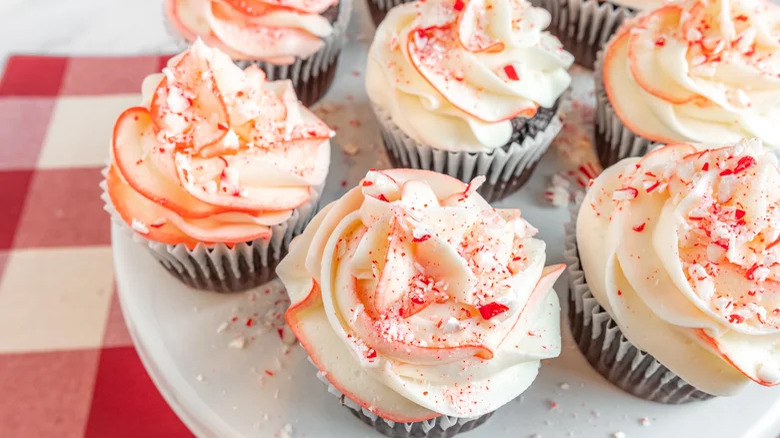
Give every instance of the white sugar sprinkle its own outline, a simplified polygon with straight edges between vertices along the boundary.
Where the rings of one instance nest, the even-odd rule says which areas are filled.
[[[229,347],[237,349],[242,349],[245,347],[246,343],[246,339],[242,336],[231,341],[228,345]]]
[[[223,322],[217,327],[216,331],[217,333],[221,333],[225,331],[228,327],[228,323],[227,322]]]
[[[341,147],[343,152],[347,155],[349,156],[353,156],[358,154],[360,150],[358,146],[353,143],[342,143]]]
[[[149,229],[144,223],[140,221],[135,218],[133,218],[131,224],[132,228],[137,232],[141,234],[147,234],[149,233]]]
[[[278,434],[279,438],[291,438],[293,437],[293,433],[292,426],[288,423],[283,426],[280,430]]]

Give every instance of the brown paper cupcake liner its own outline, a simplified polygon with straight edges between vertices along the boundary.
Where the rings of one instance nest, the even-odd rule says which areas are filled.
[[[183,244],[171,245],[151,240],[136,232],[122,219],[115,209],[106,190],[106,184],[103,180],[100,184],[102,191],[101,199],[105,202],[104,208],[121,229],[132,236],[133,240],[146,247],[149,251],[166,270],[184,283],[194,288],[224,293],[242,291],[265,284],[276,278],[275,267],[287,253],[292,238],[301,233],[316,212],[322,187],[312,188],[312,197],[308,202],[294,210],[291,216],[285,222],[272,226],[272,234],[270,239],[258,239],[229,246],[222,243],[208,246],[200,243],[193,249],[189,249]]]
[[[515,135],[512,142],[507,146],[486,152],[447,151],[419,143],[403,132],[392,120],[390,112],[381,108],[376,105],[372,105],[381,127],[381,136],[391,164],[395,167],[429,170],[447,174],[464,182],[469,182],[476,176],[484,175],[487,179],[478,192],[489,202],[497,201],[519,189],[528,180],[547,149],[562,128],[562,123],[559,117],[562,107],[567,106],[568,93],[565,93],[553,109],[538,111],[539,120],[529,119],[515,126]],[[546,124],[537,124],[541,119],[546,118]]]
[[[262,69],[270,81],[289,79],[293,84],[297,96],[304,106],[311,106],[323,97],[329,89],[334,81],[340,53],[346,38],[346,33],[352,10],[352,0],[339,0],[337,19],[332,23],[333,32],[323,40],[325,46],[307,58],[297,58],[292,65],[279,65],[264,61],[256,60],[235,60],[236,64],[243,69],[251,65],[255,65]],[[190,42],[180,36],[166,20],[166,24],[170,34],[177,40],[177,44],[184,50],[189,46]]]
[[[382,21],[391,8],[414,0],[367,0],[368,5],[371,16],[375,26],[378,26]]]
[[[654,147],[654,142],[636,134],[623,124],[609,101],[603,82],[603,64],[604,50],[601,50],[598,55],[595,67],[595,85],[596,107],[594,136],[597,153],[601,165],[606,168],[625,158],[633,156],[643,156]]]
[[[445,416],[437,417],[426,421],[409,423],[399,423],[384,419],[359,405],[347,397],[328,381],[322,372],[318,372],[317,376],[328,388],[328,392],[339,398],[341,404],[351,412],[354,416],[384,435],[393,438],[449,438],[461,433],[470,431],[483,424],[492,416],[492,412],[473,418],[461,418]]]
[[[576,212],[579,208],[575,208],[572,213],[573,218],[571,223],[566,225],[564,258],[567,264],[569,283],[569,321],[572,334],[577,345],[588,361],[600,374],[612,383],[627,392],[645,400],[668,404],[681,404],[711,399],[713,395],[704,392],[689,384],[663,365],[648,353],[636,347],[623,335],[616,322],[604,308],[599,305],[589,288],[580,262],[576,239]]]
[[[536,0],[532,3],[549,11],[551,15],[551,22],[548,30],[562,42],[564,49],[574,55],[576,63],[587,68],[593,68],[596,58],[596,54],[616,31],[625,19],[634,16],[638,11],[606,1],[594,0]]]

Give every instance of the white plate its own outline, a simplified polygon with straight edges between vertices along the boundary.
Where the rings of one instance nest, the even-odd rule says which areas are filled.
[[[172,277],[126,234],[116,227],[112,229],[117,281],[123,312],[141,359],[166,400],[198,437],[279,437],[282,428],[290,424],[295,438],[360,438],[381,436],[351,415],[315,376],[315,369],[300,346],[285,347],[275,330],[264,325],[265,311],[282,296],[275,289],[266,295],[263,288],[243,294],[222,295],[191,290]],[[611,437],[622,431],[628,438],[647,437],[777,438],[780,433],[780,391],[751,385],[741,395],[682,406],[664,406],[634,398],[608,383],[589,366],[573,343],[563,317],[564,348],[561,357],[544,363],[538,379],[523,396],[499,410],[484,426],[458,437],[525,438],[537,434],[542,437]],[[349,45],[343,53],[336,83],[317,113],[338,130],[325,200],[335,199],[359,181],[369,167],[387,167],[363,86],[363,74],[367,47],[373,32],[363,0],[357,0]],[[582,151],[573,150],[548,153],[527,186],[497,206],[521,207],[526,218],[540,230],[540,238],[547,242],[548,263],[562,263],[563,225],[568,216],[567,209],[546,206],[540,199],[549,176],[564,167],[558,157],[571,158]],[[581,70],[575,79],[575,95],[581,99],[591,99],[592,81]],[[358,155],[345,156],[338,144],[353,144],[362,148]],[[242,350],[228,345],[238,337],[248,340]],[[565,307],[565,281],[561,279],[556,286]],[[254,318],[252,327],[245,326],[248,317]],[[283,303],[276,307],[277,316],[281,316]]]

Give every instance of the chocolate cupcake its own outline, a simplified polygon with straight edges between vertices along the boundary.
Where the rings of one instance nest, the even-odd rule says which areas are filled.
[[[290,81],[269,82],[257,66],[241,70],[225,54],[198,41],[188,51],[171,59],[163,74],[151,75],[144,80],[142,106],[130,108],[119,117],[114,128],[111,163],[106,171],[103,185],[106,208],[114,219],[148,249],[169,272],[185,283],[196,288],[224,292],[238,291],[262,284],[275,277],[274,267],[286,253],[292,237],[301,232],[314,212],[329,168],[331,130],[297,101]]]
[[[351,14],[352,0],[285,0],[277,2],[258,0],[165,0],[165,14],[172,32],[183,44],[187,45],[199,38],[229,54],[242,69],[252,64],[261,67],[271,81],[286,79],[292,80],[298,98],[307,106],[314,104],[327,92],[333,82],[340,52],[345,40],[346,30]]]
[[[654,143],[692,142],[710,144],[734,143],[745,137],[759,137],[767,148],[780,149],[780,111],[777,103],[780,96],[780,43],[780,6],[759,0],[726,0],[715,2],[688,0],[669,4],[626,22],[600,54],[596,67],[596,145],[600,161],[606,167],[626,157],[644,155]]]
[[[611,382],[633,395],[659,403],[679,404],[734,394],[751,381],[764,386],[780,386],[780,269],[780,172],[775,155],[762,149],[761,140],[753,139],[720,149],[700,150],[684,143],[659,148],[643,158],[628,158],[605,170],[591,185],[572,224],[567,230],[565,255],[569,264],[570,298],[570,322],[575,341],[593,367]]]
[[[489,4],[456,0],[430,0],[404,4],[393,9],[378,28],[369,53],[366,81],[367,92],[380,123],[383,142],[393,165],[442,172],[466,182],[483,174],[487,179],[480,192],[489,201],[497,200],[516,190],[529,178],[539,160],[562,127],[558,114],[560,101],[572,81],[566,70],[572,64],[572,58],[554,37],[542,31],[549,17],[546,11],[531,7],[526,1],[514,2],[502,0]],[[498,29],[509,30],[503,35]]]
[[[536,230],[521,218],[519,210],[495,210],[476,192],[483,176],[467,185],[449,176],[424,170],[396,169],[369,172],[360,185],[323,209],[291,247],[289,255],[279,264],[278,273],[292,299],[286,319],[330,390],[358,418],[385,435],[396,438],[444,438],[479,427],[496,410],[522,393],[535,380],[541,360],[559,355],[560,345],[558,297],[551,287],[563,270],[563,265],[545,267],[545,244],[532,237]]]

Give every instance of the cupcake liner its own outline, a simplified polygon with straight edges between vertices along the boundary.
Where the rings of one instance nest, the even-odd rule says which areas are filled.
[[[340,0],[336,20],[332,23],[333,32],[322,40],[325,46],[307,58],[297,58],[293,64],[287,65],[279,65],[259,60],[235,60],[236,65],[243,69],[251,65],[255,65],[263,70],[270,81],[290,79],[296,92],[298,99],[306,106],[311,106],[324,96],[334,81],[340,53],[346,39],[346,34],[352,10],[352,0]],[[166,20],[169,33],[177,40],[177,44],[183,49],[189,47],[190,42],[180,36]]]
[[[231,247],[223,243],[208,246],[201,243],[191,250],[183,244],[174,245],[153,241],[134,231],[121,217],[115,209],[106,189],[106,182],[102,181],[100,185],[102,192],[101,198],[105,204],[104,208],[115,222],[137,242],[145,246],[167,271],[186,284],[194,288],[225,293],[243,291],[267,283],[276,277],[275,268],[279,261],[286,255],[292,238],[301,233],[316,212],[322,187],[313,188],[313,194],[308,202],[294,210],[291,216],[285,222],[272,226],[272,235],[269,240],[261,239],[235,244]]]
[[[390,112],[375,105],[371,105],[380,123],[383,143],[393,166],[429,170],[447,174],[467,183],[480,174],[486,176],[486,181],[478,191],[489,202],[496,201],[514,192],[528,180],[543,155],[562,128],[562,123],[559,117],[561,110],[567,103],[568,94],[564,94],[559,105],[546,127],[540,130],[530,127],[527,135],[502,148],[497,148],[489,152],[447,151],[419,143],[404,133],[392,120]]]
[[[659,362],[653,356],[631,344],[621,331],[615,321],[606,310],[599,305],[589,288],[580,262],[576,239],[576,214],[578,207],[572,211],[572,222],[565,227],[565,243],[564,256],[567,267],[569,282],[569,321],[573,337],[577,345],[588,361],[602,376],[623,390],[640,398],[660,403],[671,404],[681,404],[711,399],[715,396],[699,390],[686,382]]]
[[[559,38],[566,50],[574,55],[576,63],[588,68],[593,68],[597,53],[626,18],[630,18],[638,12],[634,9],[601,0],[534,0],[534,4],[548,10],[551,15],[551,23],[548,29],[552,34]]]
[[[414,0],[367,0],[368,5],[371,16],[375,26],[378,26],[382,21],[391,8]]]
[[[603,82],[603,64],[604,50],[601,50],[598,55],[595,67],[595,85],[596,107],[594,136],[597,153],[601,165],[606,168],[625,158],[633,156],[643,156],[653,148],[653,142],[634,133],[623,124],[609,101]]]
[[[339,398],[343,406],[351,411],[354,416],[384,435],[393,438],[450,438],[460,433],[469,431],[485,423],[493,414],[492,412],[473,418],[463,418],[444,416],[437,417],[426,421],[409,423],[399,423],[384,419],[364,408],[344,395],[334,386],[330,383],[322,372],[318,372],[316,377],[328,387],[328,392]]]

